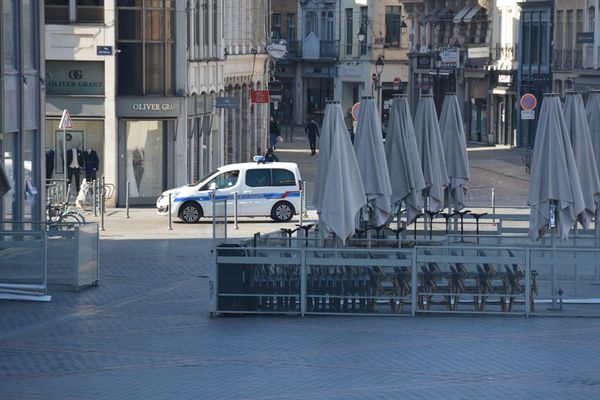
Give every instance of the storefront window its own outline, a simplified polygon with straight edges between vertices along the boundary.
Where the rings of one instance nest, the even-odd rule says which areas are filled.
[[[2,161],[12,189],[2,197],[2,213],[0,216],[3,221],[12,221],[16,212],[15,207],[16,209],[15,193],[16,195],[15,184],[16,178],[14,166],[18,163],[15,159],[16,149],[16,133],[3,133],[2,140],[0,143],[0,148],[2,152],[0,159]]]
[[[167,121],[126,121],[126,173],[127,179],[130,183],[130,197],[134,198],[155,197],[161,194],[165,187],[166,131]]]
[[[37,162],[38,163],[40,159],[34,155],[38,154],[36,143],[36,137],[37,131],[26,131],[23,135],[23,164],[24,168],[23,173],[24,184],[23,209],[23,221],[29,221],[34,220],[33,216],[36,215],[36,210],[40,203],[40,187],[38,181],[39,177],[35,174],[38,170]]]

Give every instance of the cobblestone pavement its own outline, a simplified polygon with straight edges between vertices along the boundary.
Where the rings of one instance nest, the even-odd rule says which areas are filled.
[[[207,285],[212,227],[207,223],[188,225],[175,223],[171,232],[167,230],[166,220],[150,209],[134,209],[129,221],[122,210],[110,210],[101,242],[101,284],[78,293],[54,291],[52,303],[0,302],[0,399],[375,399],[595,399],[600,391],[600,319],[485,317],[420,317],[416,318],[336,317],[289,318],[283,317],[233,317],[209,318],[207,310]],[[252,232],[277,230],[280,226],[266,221],[244,220],[237,231],[230,228],[230,236],[249,236]],[[523,177],[502,176],[497,167],[503,161],[518,169],[516,162],[482,159],[478,161],[494,179],[505,179],[509,186]],[[285,158],[303,153],[290,150],[280,149]],[[305,178],[310,178],[311,168],[304,168]]]

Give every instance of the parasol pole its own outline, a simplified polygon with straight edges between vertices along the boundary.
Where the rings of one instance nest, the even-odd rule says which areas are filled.
[[[552,250],[551,254],[552,258],[551,267],[551,286],[552,306],[550,310],[557,310],[556,305],[556,298],[555,294],[556,290],[556,274],[555,267],[556,245],[556,226],[558,225],[556,219],[557,219],[556,206],[555,200],[552,200],[550,206],[550,228],[552,232],[551,240]]]

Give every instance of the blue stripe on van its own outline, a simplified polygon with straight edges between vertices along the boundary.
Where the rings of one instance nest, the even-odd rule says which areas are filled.
[[[275,199],[296,198],[300,197],[300,191],[289,191],[281,193],[272,193],[250,194],[238,194],[238,200],[245,199],[266,199],[271,200]],[[212,201],[211,196],[207,195],[201,195],[197,196],[193,196],[177,197],[174,200],[175,203],[179,202],[192,201]],[[217,195],[216,198],[217,201],[222,200],[233,200],[234,198],[233,194],[229,195]]]

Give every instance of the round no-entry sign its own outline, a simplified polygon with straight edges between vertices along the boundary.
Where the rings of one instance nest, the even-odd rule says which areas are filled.
[[[360,102],[358,102],[354,104],[351,111],[352,116],[355,121],[358,121],[360,114]]]
[[[520,104],[523,110],[527,111],[531,111],[534,110],[537,105],[537,101],[536,97],[532,94],[531,93],[527,93],[522,96],[520,100]]]

